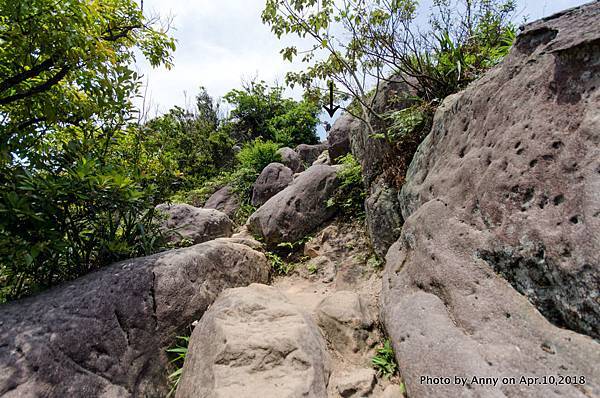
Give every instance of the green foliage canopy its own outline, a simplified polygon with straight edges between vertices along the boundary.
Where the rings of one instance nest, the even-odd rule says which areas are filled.
[[[155,66],[162,64],[170,66],[174,41],[157,25],[158,19],[147,20],[134,0],[26,0],[22,1],[0,0],[0,300],[17,297],[82,274],[116,259],[153,251],[157,244],[157,236],[153,220],[153,204],[160,199],[152,176],[144,175],[140,161],[132,152],[137,146],[131,99],[139,90],[139,78],[132,68],[136,47]]]
[[[309,39],[310,45],[302,52],[296,47],[283,48],[281,52],[284,59],[291,60],[302,53],[302,61],[309,64],[304,71],[288,73],[286,80],[290,85],[299,84],[305,87],[321,85],[331,79],[337,81],[342,88],[338,94],[351,96],[362,104],[362,111],[355,115],[368,123],[371,118],[380,116],[373,108],[373,96],[368,96],[366,86],[372,84],[376,87],[389,76],[401,79],[415,88],[423,99],[428,101],[439,100],[463,87],[503,57],[513,42],[515,29],[510,20],[516,7],[514,0],[434,0],[429,26],[417,26],[417,13],[419,2],[415,0],[367,0],[345,1],[339,4],[333,0],[267,0],[262,18],[278,38],[290,34]],[[314,55],[326,53],[325,59]]]
[[[315,132],[315,128],[319,121],[320,104],[316,101],[306,98],[300,101],[296,101],[292,99],[283,97],[283,87],[269,87],[263,82],[251,82],[240,90],[232,90],[223,97],[233,108],[230,115],[231,123],[230,127],[231,135],[239,142],[248,142],[260,137],[265,140],[275,141],[285,146],[295,146],[302,143],[311,144],[319,143]]]

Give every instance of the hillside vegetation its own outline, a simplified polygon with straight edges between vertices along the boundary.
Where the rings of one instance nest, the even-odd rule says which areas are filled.
[[[598,250],[600,246],[598,114],[600,78],[600,0],[515,28],[515,0],[263,0],[261,19],[277,38],[298,45],[281,49],[282,61],[297,61],[305,67],[287,74],[284,87],[255,79],[225,90],[221,99],[199,86],[191,103],[151,115],[141,77],[135,71],[141,56],[153,67],[173,68],[175,45],[170,20],[148,15],[141,0],[0,0],[0,389],[2,397],[170,397],[185,398],[231,396],[343,398],[532,397],[591,397],[600,395],[600,318]],[[342,110],[331,127],[323,115],[339,105]],[[316,132],[321,122],[328,136],[322,141]]]

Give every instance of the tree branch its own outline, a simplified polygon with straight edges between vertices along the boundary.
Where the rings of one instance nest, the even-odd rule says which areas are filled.
[[[45,82],[26,91],[7,97],[0,99],[0,105],[6,105],[19,100],[38,94],[44,92],[48,90],[53,86],[58,83],[67,75],[70,70],[70,68],[64,65],[56,74]]]

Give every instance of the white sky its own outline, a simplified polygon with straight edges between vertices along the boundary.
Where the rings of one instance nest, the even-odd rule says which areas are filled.
[[[146,15],[158,13],[162,16],[172,15],[174,30],[171,32],[177,40],[177,49],[174,55],[174,68],[167,70],[163,68],[153,69],[143,60],[138,61],[137,68],[148,82],[147,96],[152,104],[151,117],[157,112],[162,113],[176,105],[186,106],[186,96],[188,103],[192,102],[200,86],[204,86],[212,96],[217,98],[234,88],[239,88],[241,80],[256,77],[271,84],[277,81],[283,84],[286,72],[303,67],[299,61],[292,64],[283,60],[279,52],[281,48],[291,44],[290,39],[279,41],[261,21],[260,15],[266,0],[144,0],[144,7]],[[518,22],[524,15],[531,21],[561,10],[586,3],[586,0],[518,0],[520,16]]]

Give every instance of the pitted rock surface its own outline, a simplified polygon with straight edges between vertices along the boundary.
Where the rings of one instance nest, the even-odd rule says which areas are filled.
[[[400,239],[388,251],[382,310],[385,326],[391,337],[409,396],[428,397],[450,396],[481,397],[586,397],[600,396],[600,338],[599,262],[600,232],[600,38],[600,1],[525,26],[505,62],[461,92],[446,99],[436,114],[432,131],[421,145],[411,165],[400,198],[405,223]],[[421,384],[421,375],[474,375],[490,377],[561,374],[567,372],[585,376],[586,385],[506,385],[494,387],[473,386],[469,389]]]

